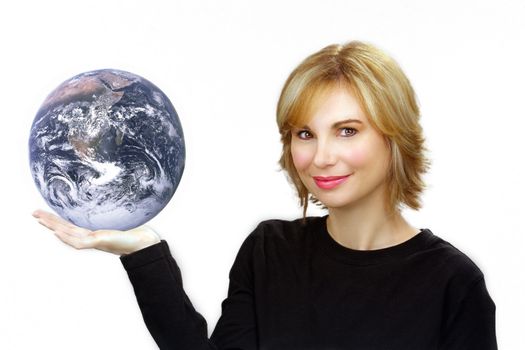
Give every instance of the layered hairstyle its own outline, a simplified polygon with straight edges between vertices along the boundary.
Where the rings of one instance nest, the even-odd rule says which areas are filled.
[[[353,41],[343,45],[330,45],[309,56],[293,70],[284,85],[277,106],[277,121],[282,143],[282,153],[279,163],[287,173],[289,180],[295,185],[305,217],[309,200],[318,203],[317,199],[312,196],[302,182],[294,166],[291,151],[291,129],[307,124],[316,106],[324,97],[326,92],[336,86],[345,86],[354,92],[370,123],[386,140],[391,154],[389,168],[386,181],[388,190],[385,206],[389,213],[398,211],[402,205],[418,210],[421,206],[420,196],[425,187],[422,177],[429,167],[429,162],[425,155],[424,137],[419,121],[419,110],[414,91],[408,79],[399,66],[391,57],[372,45],[357,41]]]

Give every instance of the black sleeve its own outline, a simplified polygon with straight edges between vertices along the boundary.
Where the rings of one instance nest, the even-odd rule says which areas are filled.
[[[147,327],[160,349],[164,350],[237,349],[256,349],[256,341],[254,321],[253,295],[251,285],[251,271],[250,263],[252,246],[250,237],[243,244],[230,273],[230,284],[227,298],[222,305],[222,315],[210,340],[207,335],[207,325],[205,319],[195,310],[183,289],[183,285],[180,271],[169,250],[165,241],[120,258],[132,283],[137,300]]]
[[[461,302],[456,312],[451,315],[448,323],[445,329],[440,348],[444,350],[496,350],[497,346],[495,328],[495,304],[488,293],[483,276],[475,282]]]

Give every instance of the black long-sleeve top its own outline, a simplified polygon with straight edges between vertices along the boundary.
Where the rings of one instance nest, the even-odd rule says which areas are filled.
[[[222,314],[212,335],[208,339],[206,321],[194,308],[184,291],[180,271],[165,241],[121,258],[134,289],[145,323],[160,349],[186,350],[217,349],[337,350],[342,349],[365,350],[430,350],[434,349],[459,350],[497,350],[495,330],[495,305],[487,291],[483,274],[469,258],[450,244],[424,229],[407,241],[395,246],[377,250],[361,251],[345,248],[333,240],[326,230],[326,216],[293,221],[273,220],[261,223],[242,245],[231,270],[228,295],[222,304]]]

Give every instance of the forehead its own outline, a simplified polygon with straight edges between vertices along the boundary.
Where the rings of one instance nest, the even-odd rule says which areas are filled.
[[[297,127],[310,126],[316,124],[336,123],[342,120],[351,119],[359,120],[364,123],[368,120],[363,110],[361,104],[352,87],[347,84],[331,84],[315,91],[308,96],[309,98],[302,101],[296,101],[300,106],[289,121],[292,127]]]

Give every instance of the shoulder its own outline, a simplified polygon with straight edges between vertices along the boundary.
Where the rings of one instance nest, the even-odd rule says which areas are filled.
[[[434,239],[428,248],[429,252],[435,257],[434,262],[436,265],[442,272],[452,276],[465,282],[469,281],[473,282],[482,278],[483,274],[479,267],[476,264],[469,256],[449,242],[443,239],[438,236],[434,235]]]
[[[300,218],[291,220],[277,219],[263,220],[265,221],[260,222],[250,236],[257,240],[274,241],[292,241],[304,239],[316,231],[317,227],[322,224],[323,218],[321,217],[307,217],[305,218]]]
[[[324,222],[322,217],[307,217],[291,220],[277,219],[265,220],[259,223],[253,231],[249,234],[244,243],[243,246],[247,248],[253,252],[255,250],[257,254],[265,252],[274,255],[283,252],[289,253],[292,250],[297,252],[311,247],[315,238],[315,233],[318,232],[318,227]]]
[[[427,271],[431,271],[433,282],[436,286],[440,286],[448,303],[453,304],[459,303],[473,290],[480,286],[484,286],[484,274],[475,262],[469,256],[449,242],[437,236],[434,236],[432,242],[425,251],[426,255],[424,264],[428,266]]]
[[[271,263],[279,265],[288,263],[295,258],[305,256],[305,252],[311,251],[316,226],[321,224],[322,218],[310,217],[306,217],[308,218],[291,220],[275,219],[267,220],[260,222],[250,234],[246,237],[239,250],[236,260],[232,269],[234,273],[243,266],[245,267],[256,268],[263,264]]]
[[[442,291],[443,303],[442,309],[443,313],[443,348],[451,348],[450,344],[460,342],[462,338],[474,337],[467,341],[473,345],[475,340],[484,348],[496,349],[494,327],[496,306],[487,289],[483,272],[469,256],[450,243],[436,236],[434,244],[429,247],[437,252],[437,265],[444,278],[437,276],[444,283]]]

